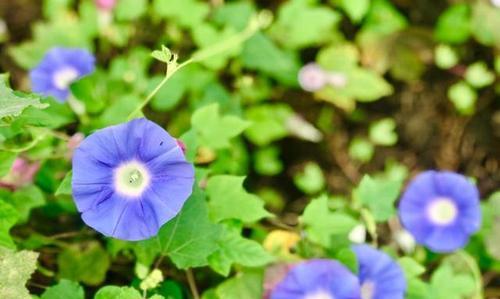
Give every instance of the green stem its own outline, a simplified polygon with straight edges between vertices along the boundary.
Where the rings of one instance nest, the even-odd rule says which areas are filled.
[[[193,63],[197,63],[203,61],[233,48],[241,44],[252,36],[256,32],[269,24],[270,20],[266,13],[261,13],[261,14],[253,17],[246,28],[242,31],[230,37],[218,44],[216,44],[206,49],[199,50],[193,54],[191,58],[178,65],[177,66],[175,57],[172,63],[167,64],[167,71],[166,75],[163,79],[144,100],[141,104],[128,115],[127,119],[129,120],[135,117],[152,99],[170,78],[177,72],[188,65]]]

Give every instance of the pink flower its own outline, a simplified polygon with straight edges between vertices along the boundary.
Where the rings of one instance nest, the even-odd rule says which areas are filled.
[[[327,77],[325,71],[319,66],[315,63],[309,63],[304,66],[300,69],[298,76],[298,80],[301,87],[306,91],[313,92],[319,90],[324,87],[327,83]]]
[[[40,162],[35,162],[31,163],[27,160],[22,158],[17,158],[14,162],[10,171],[7,175],[0,180],[0,186],[9,189],[14,190],[18,188],[29,184],[33,182],[33,178],[40,167]]]
[[[95,0],[95,5],[101,10],[109,11],[113,9],[115,6],[117,2],[117,0]]]

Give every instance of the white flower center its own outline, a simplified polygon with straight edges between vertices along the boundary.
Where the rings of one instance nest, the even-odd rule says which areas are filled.
[[[375,285],[373,282],[369,281],[365,281],[361,286],[361,298],[364,299],[371,299],[374,297],[375,289]]]
[[[72,82],[76,79],[78,78],[79,74],[77,70],[71,67],[65,67],[55,72],[53,76],[53,84],[59,89],[63,89],[61,90],[67,89]]]
[[[303,298],[304,299],[336,299],[327,291],[323,290],[319,290],[315,292],[310,294],[306,294]]]
[[[115,170],[114,175],[114,181],[115,191],[125,196],[132,197],[139,197],[149,185],[150,181],[150,174],[145,165],[140,162],[134,160],[122,164]]]
[[[456,219],[458,212],[457,206],[456,206],[455,202],[448,198],[444,197],[438,197],[429,204],[427,208],[427,213],[430,220],[434,223],[440,225],[447,225],[451,223]]]

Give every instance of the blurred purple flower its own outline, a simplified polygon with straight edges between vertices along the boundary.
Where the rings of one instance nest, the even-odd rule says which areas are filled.
[[[8,188],[9,189],[14,190],[18,188],[29,184],[33,182],[33,178],[38,171],[40,167],[40,162],[29,162],[28,160],[21,158],[16,158],[13,164],[9,173],[4,177],[0,181],[0,187]]]
[[[95,0],[95,5],[101,10],[109,11],[113,9],[117,3],[117,0]]]
[[[361,286],[361,295],[362,299],[404,299],[406,288],[406,282],[404,274],[400,266],[389,256],[385,253],[374,248],[368,245],[355,245],[352,247],[356,255],[358,262],[358,275]]]
[[[95,57],[85,49],[71,48],[64,48],[56,47],[48,51],[38,65],[30,71],[30,78],[32,86],[32,90],[37,93],[47,96],[52,96],[60,102],[65,102],[70,94],[69,85],[78,79],[93,72],[95,68]]]
[[[399,216],[403,225],[415,238],[416,242],[424,245],[436,252],[450,252],[463,247],[467,244],[470,236],[480,228],[481,220],[481,214],[479,202],[479,194],[477,188],[462,175],[451,172],[426,171],[420,174],[411,181],[401,199],[399,206]]]
[[[87,137],[75,151],[73,159],[73,170],[72,185],[74,199],[85,223],[105,235],[124,240],[142,240],[155,236],[162,225],[177,215],[192,191],[194,180],[194,170],[192,165],[187,162],[180,146],[164,129],[149,120],[142,118],[99,130]]]
[[[327,83],[327,75],[321,67],[315,63],[309,63],[304,66],[300,69],[298,76],[299,85],[306,91],[313,92],[318,90],[324,87]]]
[[[301,263],[295,266],[289,271],[285,277],[274,289],[271,293],[270,299],[361,299],[360,294],[360,290],[358,278],[345,267],[337,261],[321,259],[317,259]]]

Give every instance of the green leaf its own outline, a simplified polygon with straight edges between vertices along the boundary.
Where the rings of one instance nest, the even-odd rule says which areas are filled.
[[[420,264],[412,258],[410,257],[404,256],[406,257],[399,258],[398,261],[399,264],[402,268],[405,274],[407,281],[411,279],[419,276],[425,273],[425,267]]]
[[[114,9],[114,14],[118,20],[129,21],[134,20],[142,16],[146,11],[148,3],[147,0],[121,0],[116,2],[117,4]]]
[[[464,81],[461,81],[451,86],[448,90],[448,96],[451,101],[454,105],[456,110],[460,113],[466,115],[470,115],[474,113],[475,109],[475,105],[477,98],[477,94],[475,90]]]
[[[24,251],[16,252],[0,247],[0,298],[11,299],[27,299],[31,298],[29,292],[26,288],[25,285],[35,270],[38,256],[38,253],[30,251]],[[0,203],[0,211],[1,209],[1,201]],[[0,219],[2,218],[0,214]]]
[[[474,36],[479,42],[485,45],[498,47],[500,44],[500,31],[497,29],[500,28],[500,9],[496,8],[492,8],[490,4],[482,1],[477,1],[473,7],[473,11],[472,16],[471,25]]]
[[[349,146],[349,156],[354,159],[364,163],[369,162],[372,158],[374,154],[374,147],[371,142],[364,138],[358,137],[354,137],[356,138],[353,138]]]
[[[487,203],[484,204],[486,209],[487,213],[483,213],[483,230],[485,230],[484,242],[486,247],[488,254],[498,260],[500,260],[500,190],[490,195],[488,199]]]
[[[168,255],[175,265],[180,269],[185,269],[193,267],[200,267],[208,264],[208,256],[212,254],[217,248],[216,242],[221,232],[220,226],[210,222],[208,215],[208,210],[205,198],[205,193],[198,188],[195,188],[193,193],[177,216],[162,227],[158,235],[161,246],[160,250],[162,254]]]
[[[212,269],[213,269],[218,273],[224,276],[229,275],[232,263],[248,267],[258,267],[266,265],[274,260],[273,256],[266,251],[264,249],[258,242],[244,238],[239,233],[226,229],[222,237],[217,241],[218,249],[213,254],[209,256],[209,263]]]
[[[403,14],[399,12],[389,0],[371,0],[372,3],[368,13],[364,21],[363,27],[363,31],[369,31],[378,33],[380,35],[385,35],[393,33],[402,30],[408,26],[408,22]]]
[[[439,44],[435,49],[435,62],[438,67],[443,69],[447,69],[451,68],[456,65],[459,61],[459,59],[458,55],[454,49],[450,46],[445,44]]]
[[[374,122],[370,125],[369,132],[369,137],[372,142],[377,145],[390,146],[395,145],[399,137],[395,131],[396,127],[396,122],[391,118],[385,118]]]
[[[326,247],[331,247],[332,243],[333,237],[341,235],[346,239],[349,232],[357,225],[357,221],[346,213],[340,212],[333,212],[329,210],[327,196],[324,195],[313,200],[307,205],[301,218],[301,222],[306,226],[307,237],[317,243]]]
[[[68,8],[74,1],[72,0],[48,0],[43,2],[43,15],[48,18],[53,18],[59,16],[60,14],[65,12]]]
[[[431,294],[433,299],[464,299],[473,293],[475,288],[474,279],[470,275],[462,274],[456,274],[450,265],[444,262],[438,269],[433,272],[431,279]]]
[[[488,70],[486,63],[482,62],[477,62],[467,67],[465,75],[465,80],[472,86],[476,88],[482,88],[487,86],[493,83],[495,79],[494,73]]]
[[[98,70],[93,73],[80,79],[77,81],[71,84],[70,88],[73,95],[85,105],[85,111],[91,114],[97,114],[103,111],[107,106],[109,99],[113,97],[112,92],[116,92],[114,87],[110,86],[111,82],[107,74]]]
[[[197,109],[192,116],[191,123],[196,132],[197,132],[200,139],[200,143],[206,146],[216,149],[227,148],[230,144],[230,139],[235,137],[242,133],[250,124],[249,122],[243,120],[238,117],[230,115],[222,116],[219,111],[219,104],[215,103]]]
[[[47,23],[36,23],[33,28],[32,33],[34,39],[13,47],[9,48],[9,54],[13,57],[17,64],[26,69],[30,69],[36,66],[40,61],[48,50],[56,46],[63,47],[74,47],[92,49],[92,44],[91,40],[95,36],[96,32],[88,31],[85,23],[81,22],[79,18],[74,14],[62,14]]]
[[[8,85],[8,76],[4,74],[0,74],[0,119],[9,116],[15,117],[20,115],[23,111],[25,109],[31,106],[41,109],[48,107],[48,105],[40,102],[40,97],[33,94],[27,94],[19,92],[13,91]]]
[[[57,189],[55,193],[56,196],[63,195],[71,195],[72,193],[72,183],[71,185],[72,179],[72,171],[70,170],[65,176],[63,180]]]
[[[210,8],[208,4],[202,1],[194,0],[154,0],[153,5],[153,9],[159,16],[171,19],[178,23],[178,25],[188,28],[194,28],[202,22],[209,12]]]
[[[214,73],[197,64],[191,64],[180,70],[166,82],[164,86],[161,88],[153,99],[152,106],[155,110],[164,111],[170,110],[180,102],[187,92],[197,93],[205,90],[208,83],[214,80]],[[150,90],[153,90],[164,77],[156,76],[150,80]]]
[[[107,106],[107,107],[97,120],[95,125],[99,127],[104,127],[119,124],[124,122],[127,120],[127,116],[136,109],[136,107],[143,101],[136,95],[128,94],[123,96],[117,101]]]
[[[300,68],[300,63],[297,54],[294,52],[288,51],[281,49],[262,33],[256,33],[254,36],[245,42],[243,50],[240,56],[243,66],[249,69],[259,71],[278,80],[279,82],[289,86],[297,86],[297,74]]]
[[[8,201],[19,213],[19,217],[18,222],[23,223],[29,219],[30,211],[34,208],[42,206],[45,204],[45,197],[42,191],[38,187],[33,185],[30,185],[17,190],[12,195]]]
[[[222,30],[218,30],[215,26],[207,23],[203,23],[192,29],[193,40],[199,48],[198,51],[202,51],[210,48],[228,39],[235,35],[235,29],[231,27],[226,27]],[[237,55],[241,52],[241,45],[237,45],[231,49],[211,57],[200,62],[203,65],[213,70],[219,70],[223,68],[227,65],[229,59]]]
[[[359,23],[363,18],[366,14],[370,6],[370,0],[342,0],[340,3],[343,9],[354,23]]]
[[[172,53],[169,48],[163,45],[161,46],[161,50],[154,50],[151,54],[152,57],[164,63],[168,63],[171,61],[172,57]]]
[[[9,231],[16,223],[19,218],[19,214],[16,209],[9,204],[2,200],[0,200],[0,247],[15,248],[15,245],[10,235]]]
[[[89,285],[98,285],[103,282],[110,265],[110,259],[107,253],[97,241],[92,241],[85,244],[82,243],[78,244],[85,247],[75,246],[69,246],[58,256],[57,261],[59,268],[59,277],[76,281],[80,281]]]
[[[252,123],[245,132],[245,136],[250,139],[253,143],[261,146],[266,145],[276,140],[282,139],[288,135],[287,121],[293,114],[293,110],[286,104],[264,104],[250,107],[245,111],[245,117]]]
[[[406,283],[408,284],[406,295],[406,299],[433,299],[435,298],[430,295],[431,290],[429,285],[421,280],[422,279],[412,279]]]
[[[355,253],[349,245],[340,249],[335,253],[334,258],[343,264],[351,270],[351,272],[356,273],[359,271],[359,266],[356,254]]]
[[[336,71],[342,72],[346,72],[353,69],[357,67],[359,59],[359,52],[355,45],[348,43],[344,43],[342,44],[338,44],[328,47],[321,49],[317,56],[317,61],[320,65],[326,69]]]
[[[217,222],[228,219],[237,219],[249,224],[264,218],[272,215],[264,209],[264,202],[256,195],[248,193],[243,187],[243,182],[245,177],[226,175],[217,175],[209,178],[206,189],[209,199],[210,215],[213,220]]]
[[[216,292],[218,299],[233,299],[238,298],[242,299],[259,298],[263,298],[263,271],[259,269],[254,270],[248,270],[242,273],[239,273],[234,277],[228,280],[227,280],[217,287]]]
[[[373,71],[361,68],[354,68],[346,74],[347,78],[347,83],[345,87],[335,89],[339,95],[350,98],[354,98],[361,102],[369,102],[377,100],[382,97],[392,94],[393,90],[392,86],[379,75]]]
[[[12,124],[14,126],[24,127],[29,125],[33,126],[49,128],[55,129],[61,127],[74,121],[75,119],[74,114],[69,106],[55,101],[53,98],[46,98],[41,100],[42,104],[49,106],[42,110],[31,106],[25,109],[20,116],[18,116]]]
[[[254,156],[255,164],[254,162],[254,167],[257,173],[264,175],[270,176],[278,174],[283,170],[283,163],[280,161],[279,156],[280,152],[278,147],[270,146],[262,149],[256,150]]]
[[[253,3],[248,2],[229,2],[225,3],[217,8],[213,13],[212,18],[214,22],[220,25],[226,26],[230,26],[240,31],[244,29],[247,25],[251,17],[255,12],[255,8]]]
[[[377,222],[382,222],[387,220],[395,214],[394,204],[400,193],[403,181],[401,180],[394,180],[382,178],[373,178],[366,174],[362,179],[357,188],[354,189],[353,193],[353,197],[361,203],[369,208]]]
[[[139,291],[131,287],[106,286],[102,288],[95,294],[95,295],[94,299],[139,299],[143,298],[139,292]]]
[[[303,170],[295,175],[293,179],[296,186],[302,191],[307,194],[313,194],[317,193],[322,190],[325,186],[326,182],[322,170],[317,163],[313,162],[308,162],[305,166]]]
[[[17,153],[15,153],[4,151],[0,151],[0,178],[8,174],[10,171],[14,162],[17,157]]]
[[[341,18],[339,13],[326,6],[318,5],[306,0],[292,0],[281,6],[278,12],[277,20],[270,30],[273,37],[288,48],[297,49],[319,44],[327,41],[331,38],[335,26],[340,22]]]
[[[471,31],[470,28],[470,9],[469,5],[465,3],[451,5],[439,18],[436,26],[434,34],[436,39],[441,42],[453,44],[459,44],[465,42],[470,36]]]
[[[43,299],[85,299],[84,293],[84,289],[76,282],[68,280],[62,279],[58,284],[47,289],[43,293],[40,298]]]

